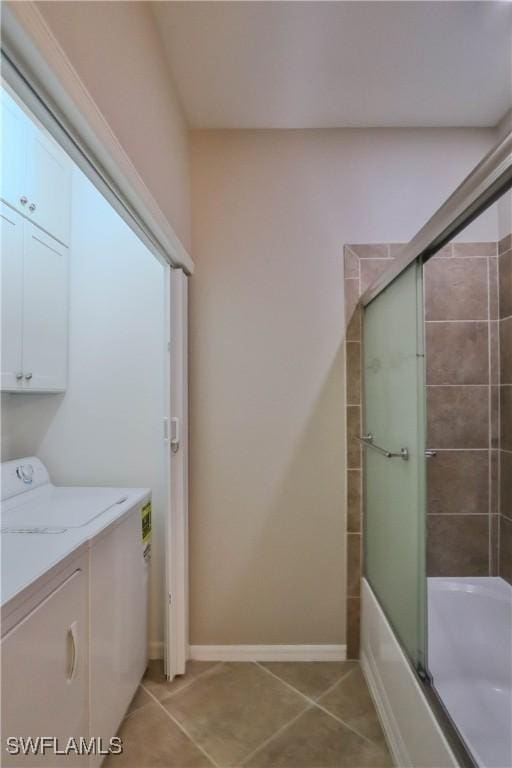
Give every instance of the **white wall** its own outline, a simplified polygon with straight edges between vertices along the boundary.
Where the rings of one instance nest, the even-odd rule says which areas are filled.
[[[193,247],[196,270],[190,282],[190,405],[191,427],[190,493],[191,589],[191,640],[194,644],[249,643],[339,643],[345,640],[345,544],[343,372],[341,349],[343,334],[342,244],[349,242],[392,242],[409,240],[495,142],[492,130],[359,130],[315,131],[217,131],[192,134]],[[462,236],[470,240],[496,239],[496,211],[481,218]]]
[[[158,30],[148,2],[115,1],[79,2],[37,2],[37,7],[110,126],[186,248],[190,251],[190,187],[189,154],[187,127],[171,74],[164,53]]]
[[[164,461],[162,426],[164,387],[164,269],[80,171],[74,167],[72,191],[72,236],[70,254],[70,302],[69,381],[67,391],[59,395],[2,395],[2,460],[35,454],[45,461],[56,484],[148,486],[153,490],[154,525],[152,575],[150,640],[161,640],[163,636],[162,620]]]

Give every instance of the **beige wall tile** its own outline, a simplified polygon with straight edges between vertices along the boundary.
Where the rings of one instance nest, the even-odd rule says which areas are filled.
[[[346,325],[348,324],[353,315],[357,305],[359,297],[359,280],[355,278],[344,279],[345,314]]]
[[[490,516],[490,535],[491,539],[490,548],[490,576],[499,576],[499,559],[500,555],[499,544],[499,535],[500,517],[497,513]]]
[[[361,293],[364,293],[377,279],[381,275],[390,267],[391,261],[390,259],[379,258],[381,259],[361,259],[360,265]]]
[[[427,572],[429,576],[489,576],[489,514],[480,515],[427,515]]]
[[[489,508],[490,514],[498,514],[500,505],[500,451],[496,449],[492,449],[490,453],[491,468],[489,488],[490,496],[490,501]]]
[[[350,319],[348,322],[346,329],[346,341],[361,341],[361,307],[357,306]]]
[[[375,258],[384,258],[389,256],[389,248],[388,244],[349,244],[348,246],[354,253],[358,255],[360,259]]]
[[[508,234],[498,242],[498,252],[500,255],[508,250],[512,249],[512,234]]]
[[[500,356],[500,382],[503,384],[512,384],[512,317],[507,319],[500,321],[499,328]]]
[[[362,511],[362,470],[351,470],[347,472],[347,533],[357,533],[361,532]]]
[[[360,642],[360,597],[347,597],[347,659],[355,659],[359,658]]]
[[[495,320],[499,319],[499,290],[498,267],[498,259],[495,257],[489,259],[489,309],[490,319]]]
[[[492,241],[490,242],[481,242],[467,243],[453,242],[453,252],[454,256],[459,257],[471,258],[472,257],[492,257],[497,255],[497,243]]]
[[[512,316],[512,249],[499,256],[499,306],[500,318],[504,318]]]
[[[359,257],[351,250],[349,246],[344,246],[344,278],[359,278]]]
[[[489,382],[489,362],[488,343],[489,331],[487,322],[427,322],[425,330],[426,340],[426,376],[428,384],[483,384]]]
[[[349,533],[347,536],[347,597],[360,597],[361,568],[361,535],[358,533]]]
[[[454,258],[450,259],[431,259],[425,266],[425,314],[426,320],[488,320],[488,312],[487,259],[479,258],[469,259]]]
[[[510,583],[512,584],[512,521],[505,517],[501,516],[500,521],[500,576]]]
[[[389,246],[389,256],[392,258],[396,258],[401,255],[407,243],[391,243]]]
[[[489,498],[489,454],[488,450],[476,451],[439,451],[436,456],[427,461],[427,509],[428,513],[449,514],[482,514],[488,512]]]
[[[444,246],[434,254],[432,258],[444,258],[453,256],[453,247],[452,243],[448,243],[448,244]]]
[[[429,448],[489,448],[489,405],[488,386],[427,386],[427,441]]]
[[[507,517],[512,521],[512,453],[507,453],[503,451],[500,451],[500,511],[502,515]]]
[[[352,405],[361,403],[361,344],[357,342],[346,342],[346,364],[347,368],[346,373],[347,380],[346,384],[347,398],[347,403]]]
[[[512,385],[500,386],[500,427],[501,435],[500,447],[505,450],[512,451]]]
[[[352,468],[361,468],[361,444],[356,438],[361,435],[361,408],[358,406],[347,406],[347,467]]]

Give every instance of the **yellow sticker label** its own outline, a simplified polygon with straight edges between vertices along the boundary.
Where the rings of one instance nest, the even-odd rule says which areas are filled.
[[[148,501],[141,509],[142,536],[142,542],[147,543],[151,536],[151,501]]]

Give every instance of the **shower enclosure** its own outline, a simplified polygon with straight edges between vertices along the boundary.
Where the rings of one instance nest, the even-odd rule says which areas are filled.
[[[476,765],[482,768],[512,768],[512,235],[503,231],[512,218],[512,138],[510,134],[476,169],[416,237],[388,266],[362,297],[362,422],[354,440],[362,446],[363,506],[363,553],[362,659],[398,765]],[[459,233],[491,205],[501,229],[500,236],[489,242],[471,242]],[[399,658],[405,659],[415,678],[411,683],[399,670]],[[439,747],[433,745],[429,733],[439,735]],[[414,684],[422,703],[414,703]],[[417,706],[416,721],[410,712]]]

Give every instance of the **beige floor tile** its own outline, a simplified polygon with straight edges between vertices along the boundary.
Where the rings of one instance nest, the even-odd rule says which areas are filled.
[[[119,755],[110,755],[105,762],[105,768],[197,768],[210,767],[212,764],[206,757],[162,710],[155,702],[141,708],[124,721],[118,734],[123,741],[123,753]]]
[[[316,699],[340,679],[344,675],[357,666],[357,662],[266,662],[261,664],[271,672],[309,697]]]
[[[199,675],[216,666],[219,662],[210,662],[188,661],[186,667],[186,674],[181,676],[177,676],[172,682],[168,682],[164,676],[162,660],[151,660],[144,677],[142,683],[157,699],[162,700],[187,685]]]
[[[360,737],[324,712],[313,707],[269,742],[259,751],[253,755],[245,765],[254,768],[383,768],[392,765],[388,751],[384,746],[372,743]]]
[[[304,699],[256,665],[249,663],[233,663],[223,665],[196,681],[193,685],[164,701],[163,704],[184,727],[194,740],[203,747],[220,766],[233,766],[271,736],[282,726],[303,710],[305,705]]]
[[[151,703],[153,700],[149,694],[145,690],[139,686],[131,702],[127,712],[127,716],[149,703]]]
[[[377,742],[384,742],[384,736],[362,672],[359,667],[348,675],[333,689],[319,699],[319,703],[324,707],[363,735]]]

